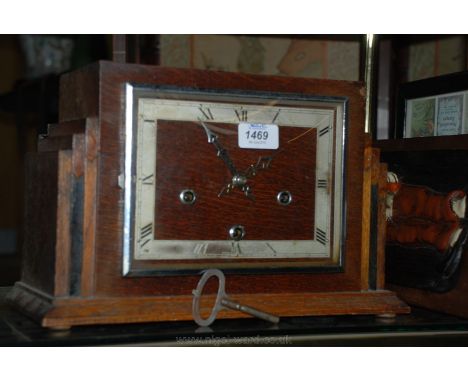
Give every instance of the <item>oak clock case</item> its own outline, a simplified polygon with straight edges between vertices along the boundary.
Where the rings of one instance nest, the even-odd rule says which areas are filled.
[[[38,151],[28,158],[25,238],[22,276],[9,295],[10,302],[46,327],[61,328],[88,324],[191,320],[192,293],[203,269],[218,267],[226,272],[226,287],[231,298],[279,316],[346,314],[390,314],[408,312],[408,308],[393,293],[383,290],[383,263],[370,251],[366,228],[364,166],[364,90],[361,83],[239,74],[100,62],[61,77],[59,123],[49,128],[49,136],[39,142]],[[222,311],[218,318],[246,317],[240,312]],[[201,306],[201,315],[210,313],[211,306]],[[207,284],[206,293],[216,293],[215,288]]]
[[[342,262],[343,180],[343,157],[346,123],[346,99],[283,93],[210,91],[161,87],[141,87],[126,83],[125,222],[123,275],[149,275],[166,271],[179,272],[215,267],[235,271],[248,270],[260,272],[304,270],[315,270],[326,267],[339,272]],[[143,261],[152,262],[153,269],[137,267]]]

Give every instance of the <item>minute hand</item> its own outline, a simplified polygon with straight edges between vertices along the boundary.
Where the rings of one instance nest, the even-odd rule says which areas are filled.
[[[219,143],[217,135],[212,132],[202,120],[200,122],[206,133],[208,138],[208,142],[214,145],[215,149],[216,147],[218,157],[220,157],[228,168],[232,176],[238,175],[238,172],[229,156],[227,150]]]

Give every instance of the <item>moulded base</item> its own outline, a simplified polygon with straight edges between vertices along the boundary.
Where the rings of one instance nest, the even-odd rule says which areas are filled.
[[[37,321],[44,327],[60,329],[80,325],[136,323],[163,321],[185,321],[192,320],[192,295],[172,296],[117,297],[104,297],[78,298],[74,297],[54,298],[19,282],[14,287],[8,295],[8,300],[24,313]],[[390,315],[410,312],[410,308],[396,296],[393,292],[382,290],[380,291],[315,293],[253,294],[238,294],[228,295],[231,299],[281,317],[291,316],[338,315]],[[219,312],[218,318],[235,318],[250,317],[240,312],[231,310],[223,310]],[[208,316],[211,310],[211,306],[201,306],[201,314]]]

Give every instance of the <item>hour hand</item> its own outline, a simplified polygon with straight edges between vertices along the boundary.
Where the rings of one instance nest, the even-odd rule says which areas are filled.
[[[218,140],[218,136],[212,132],[209,128],[203,121],[199,120],[206,133],[208,138],[208,142],[214,145],[217,151],[217,154],[223,161],[228,168],[232,176],[237,176],[238,172],[228,154],[226,149],[222,146]]]
[[[216,139],[217,141],[217,135],[213,133],[203,121],[199,120],[199,121],[204,129],[206,133],[208,138],[208,142],[211,143],[213,143]]]

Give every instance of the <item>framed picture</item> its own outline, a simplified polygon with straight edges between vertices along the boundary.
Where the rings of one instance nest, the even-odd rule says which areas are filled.
[[[401,86],[399,90],[397,105],[396,126],[393,138],[408,138],[431,137],[468,134],[468,71],[406,83]]]

